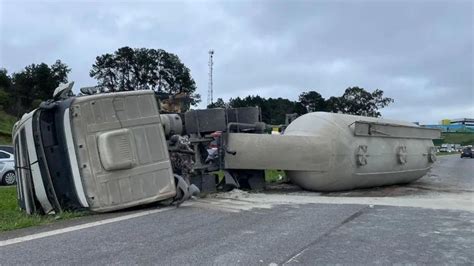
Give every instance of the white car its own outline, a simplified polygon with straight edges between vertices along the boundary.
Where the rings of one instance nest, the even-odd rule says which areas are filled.
[[[16,182],[15,166],[14,159],[14,155],[5,151],[1,150],[0,151],[0,183],[6,185],[14,185]]]

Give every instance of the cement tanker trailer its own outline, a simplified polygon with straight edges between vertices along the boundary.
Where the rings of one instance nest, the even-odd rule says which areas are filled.
[[[227,137],[227,149],[233,152],[226,156],[225,162],[228,169],[276,169],[285,170],[288,177],[295,184],[307,190],[320,191],[336,191],[396,184],[409,183],[424,176],[436,159],[436,150],[431,139],[440,138],[440,130],[423,128],[408,122],[332,113],[317,112],[304,115],[293,121],[286,129],[283,135],[266,135],[230,133]]]
[[[259,107],[195,110],[180,114],[160,114],[153,91],[137,91],[97,94],[75,97],[68,96],[72,87],[71,83],[62,85],[55,91],[54,99],[42,103],[39,108],[23,116],[13,128],[18,199],[20,207],[30,214],[46,214],[65,210],[84,209],[99,212],[105,212],[171,199],[182,202],[198,191],[194,185],[207,192],[237,188],[264,189],[264,169],[284,169],[291,181],[305,189],[319,191],[332,191],[412,182],[426,174],[436,157],[432,139],[441,137],[439,130],[424,128],[405,122],[331,113],[312,113],[301,116],[288,125],[283,135],[265,135],[266,124],[262,123]],[[223,178],[216,175],[217,170],[225,174]]]

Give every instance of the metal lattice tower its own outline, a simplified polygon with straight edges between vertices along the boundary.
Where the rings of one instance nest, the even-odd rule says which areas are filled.
[[[208,53],[209,53],[209,60],[208,64],[209,68],[209,73],[208,90],[208,97],[207,101],[208,105],[212,104],[213,102],[213,60],[214,50],[210,49]]]

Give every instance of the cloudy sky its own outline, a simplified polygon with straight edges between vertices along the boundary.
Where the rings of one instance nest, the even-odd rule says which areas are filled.
[[[123,46],[161,48],[178,55],[190,69],[203,99],[201,107],[205,106],[208,81],[208,49],[215,49],[214,80],[214,95],[225,99],[252,94],[267,97],[283,97],[295,100],[302,91],[316,90],[325,97],[340,96],[348,86],[360,86],[369,90],[382,89],[386,95],[395,99],[395,103],[381,111],[384,117],[428,123],[435,123],[444,118],[474,117],[473,55],[474,45],[474,5],[472,1],[247,1],[240,0],[214,1],[43,1],[0,0],[0,66],[12,72],[19,71],[28,64],[44,62],[50,64],[59,58],[73,69],[69,77],[76,82],[76,88],[95,84],[88,74],[97,54],[110,53]]]

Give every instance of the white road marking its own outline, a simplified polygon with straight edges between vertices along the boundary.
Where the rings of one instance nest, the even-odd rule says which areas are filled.
[[[108,219],[98,221],[69,227],[65,228],[48,231],[29,235],[10,239],[0,241],[0,247],[2,247],[15,244],[20,243],[52,236],[66,233],[84,229],[98,226],[117,222],[131,219],[153,214],[170,210],[177,208],[173,206],[169,207],[152,210],[145,211]]]

